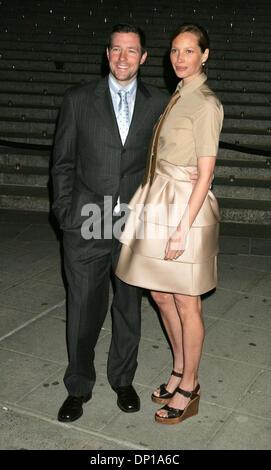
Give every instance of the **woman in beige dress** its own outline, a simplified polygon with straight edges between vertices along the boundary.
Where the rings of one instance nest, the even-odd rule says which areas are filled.
[[[171,43],[170,59],[177,77],[181,79],[174,94],[154,130],[149,159],[144,180],[129,204],[131,210],[124,231],[120,240],[123,244],[116,274],[124,282],[151,290],[151,294],[158,306],[172,347],[174,363],[171,375],[167,384],[162,384],[152,395],[152,400],[165,406],[156,412],[155,421],[165,424],[175,424],[189,417],[197,414],[200,395],[200,386],[198,380],[198,371],[204,337],[204,328],[201,310],[201,295],[217,286],[217,267],[219,212],[217,202],[209,188],[212,181],[223,118],[223,109],[219,100],[206,84],[207,76],[202,72],[209,55],[209,37],[201,26],[184,24],[174,33]],[[192,184],[188,174],[197,168],[198,178],[196,184]]]

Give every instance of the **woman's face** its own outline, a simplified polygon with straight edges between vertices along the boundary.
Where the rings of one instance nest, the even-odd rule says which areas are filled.
[[[193,33],[189,32],[185,32],[180,34],[173,40],[170,53],[170,59],[175,73],[178,77],[183,79],[184,83],[188,83],[201,73],[202,69],[202,63],[206,61],[208,57],[209,53],[209,49],[206,49],[203,54],[200,47],[198,44],[198,37]]]

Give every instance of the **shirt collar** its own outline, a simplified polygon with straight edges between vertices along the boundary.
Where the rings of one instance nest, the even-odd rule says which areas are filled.
[[[120,90],[122,90],[129,91],[132,96],[135,91],[136,91],[137,85],[137,78],[136,78],[129,84],[125,87],[123,87],[113,78],[111,74],[109,74],[109,86],[110,90],[117,94]]]
[[[203,73],[200,74],[200,75],[195,78],[190,82],[186,84],[183,83],[183,80],[180,81],[177,86],[176,91],[179,91],[181,97],[182,97],[194,91],[198,88],[207,80],[207,76]]]

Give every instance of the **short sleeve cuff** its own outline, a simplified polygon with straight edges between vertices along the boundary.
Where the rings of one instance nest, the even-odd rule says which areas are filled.
[[[196,147],[196,152],[197,158],[203,157],[207,157],[216,156],[218,151],[218,146],[214,145],[207,145],[205,146],[203,145],[199,147]]]

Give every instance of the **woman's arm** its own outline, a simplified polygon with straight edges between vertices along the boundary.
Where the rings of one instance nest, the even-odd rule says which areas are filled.
[[[197,159],[198,179],[195,184],[186,209],[176,230],[167,243],[165,255],[165,259],[172,259],[181,255],[186,247],[186,241],[189,230],[193,223],[206,197],[212,181],[219,141],[219,137],[222,126],[224,113],[221,103],[211,95],[208,95],[202,106],[198,110],[192,118],[193,124],[192,129],[193,137]]]
[[[202,157],[198,158],[198,178],[195,184],[186,209],[181,221],[179,223],[176,231],[168,241],[165,254],[165,259],[173,259],[181,255],[184,251],[187,235],[206,197],[212,181],[216,158],[214,155],[209,157]]]
[[[205,199],[209,189],[212,182],[214,169],[216,160],[216,157],[211,156],[209,157],[200,157],[198,160],[198,179],[191,194],[188,205],[189,209],[189,228],[191,227]],[[181,225],[179,223],[178,227]]]

